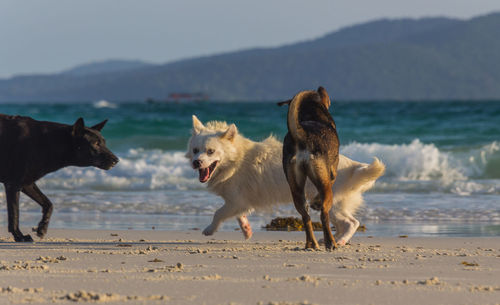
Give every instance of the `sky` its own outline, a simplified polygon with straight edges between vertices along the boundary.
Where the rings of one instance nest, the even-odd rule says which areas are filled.
[[[25,0],[0,0],[0,78],[7,78],[15,75],[37,73],[56,73],[80,64],[111,59],[141,60],[153,63],[164,63],[182,59],[256,47],[271,47],[319,37],[343,27],[383,18],[418,18],[432,16],[444,16],[466,19],[500,10],[499,0],[322,0],[254,0],[250,1],[230,0]]]

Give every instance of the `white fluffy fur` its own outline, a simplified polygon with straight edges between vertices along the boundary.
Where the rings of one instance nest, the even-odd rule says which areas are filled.
[[[201,161],[202,167],[207,167],[214,162],[218,164],[207,183],[210,191],[222,197],[225,201],[223,207],[216,211],[212,222],[202,233],[206,235],[212,235],[218,228],[222,222],[231,217],[237,217],[246,239],[252,235],[251,228],[244,215],[256,209],[269,209],[272,205],[292,202],[290,190],[285,177],[282,165],[282,143],[271,136],[261,142],[255,142],[239,134],[234,124],[229,126],[223,122],[208,122],[205,126],[193,115],[193,129],[192,136],[189,141],[186,157],[192,162],[196,160]],[[362,194],[372,187],[377,178],[383,174],[385,167],[376,157],[371,164],[361,163],[340,154],[337,172],[337,178],[333,188],[334,200],[333,207],[330,213],[330,218],[336,229],[335,237],[339,245],[345,244],[352,236],[360,224],[353,216],[363,202]],[[315,187],[308,181],[306,188],[307,197],[312,199],[315,194]],[[210,155],[206,153],[209,149],[213,150]]]

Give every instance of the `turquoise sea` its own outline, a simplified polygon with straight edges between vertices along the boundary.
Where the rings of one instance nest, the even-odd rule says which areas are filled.
[[[358,217],[368,230],[361,235],[388,236],[500,236],[500,101],[472,102],[468,101],[398,102],[334,102],[331,111],[336,121],[341,144],[341,153],[356,160],[370,162],[373,155],[378,157],[387,165],[387,172],[365,196],[366,203]],[[202,229],[209,224],[214,211],[223,204],[222,199],[206,191],[184,157],[191,126],[191,115],[196,114],[202,121],[223,120],[236,123],[241,133],[254,140],[261,140],[272,134],[282,139],[286,132],[286,108],[280,108],[274,103],[220,103],[214,102],[171,104],[122,103],[118,104],[102,101],[94,103],[60,104],[45,103],[23,104],[0,104],[0,113],[25,115],[40,120],[49,120],[71,124],[81,115],[89,125],[110,119],[103,132],[109,146],[122,161],[110,171],[87,168],[70,167],[48,175],[39,181],[39,186],[55,204],[51,228],[146,229],[169,230]],[[275,216],[298,216],[292,205],[277,207],[272,213],[254,213],[250,219],[256,232]],[[23,196],[21,200],[21,225],[25,227],[35,226],[41,216],[39,206]],[[235,220],[228,220],[221,230],[233,230],[238,226]],[[0,225],[7,226],[6,207],[1,209]],[[5,195],[1,187],[0,202],[5,202]]]

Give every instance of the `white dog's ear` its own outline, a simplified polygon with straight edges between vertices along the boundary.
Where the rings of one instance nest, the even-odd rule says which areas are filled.
[[[193,126],[193,131],[192,129],[193,134],[197,134],[201,132],[205,127],[201,121],[194,115],[192,116]]]
[[[230,141],[232,142],[237,134],[238,132],[237,128],[235,124],[231,124],[227,130],[220,136],[221,139],[225,139]]]

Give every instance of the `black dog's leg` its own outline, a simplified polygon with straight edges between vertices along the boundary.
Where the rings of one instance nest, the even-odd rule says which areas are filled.
[[[13,235],[16,242],[34,242],[30,235],[23,235],[19,228],[19,198],[20,188],[10,185],[5,185],[6,197],[7,197],[8,219],[8,229]]]
[[[23,187],[22,192],[28,196],[42,207],[42,218],[37,227],[36,231],[38,237],[43,238],[47,231],[50,219],[53,209],[53,205],[49,199],[42,193],[35,183],[31,184],[31,185]]]

